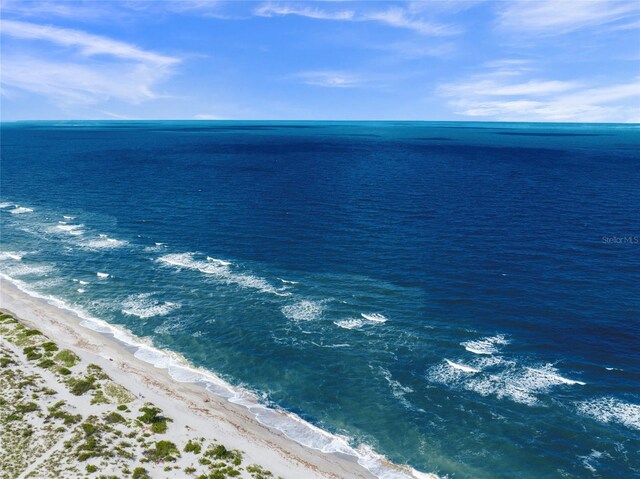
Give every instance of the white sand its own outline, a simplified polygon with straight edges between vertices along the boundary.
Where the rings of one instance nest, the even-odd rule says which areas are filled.
[[[6,281],[0,279],[0,306],[14,314],[29,327],[37,328],[63,348],[69,349],[77,354],[83,362],[97,364],[117,383],[122,385],[140,398],[141,402],[149,401],[163,410],[165,415],[174,420],[165,439],[179,439],[189,427],[193,431],[188,435],[203,436],[208,440],[215,439],[229,448],[239,449],[244,452],[245,464],[256,463],[272,471],[274,475],[292,479],[337,478],[374,478],[371,473],[355,462],[355,458],[336,454],[326,454],[300,445],[279,432],[261,425],[246,409],[213,395],[198,385],[173,381],[165,369],[159,369],[136,358],[112,338],[80,326],[80,318],[67,311],[24,293]],[[84,410],[83,415],[91,413]]]

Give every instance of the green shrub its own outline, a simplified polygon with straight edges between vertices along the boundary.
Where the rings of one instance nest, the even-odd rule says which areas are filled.
[[[68,380],[68,384],[70,389],[70,392],[75,395],[78,396],[82,395],[88,391],[95,388],[95,385],[92,377],[88,377],[84,379],[78,379],[72,378]]]
[[[7,421],[12,421],[21,419],[24,415],[24,414],[28,413],[33,412],[39,409],[38,404],[31,402],[29,403],[17,404],[15,411],[7,417]]]
[[[66,376],[72,374],[72,371],[65,367],[61,367],[58,369],[58,373],[59,373]]]
[[[270,471],[266,470],[260,466],[255,464],[252,464],[246,467],[246,471],[249,472],[254,479],[265,479],[273,477],[272,473]]]
[[[44,334],[40,331],[35,329],[30,329],[25,331],[22,333],[26,336],[31,336],[40,335]]]
[[[67,367],[72,367],[78,363],[80,359],[76,354],[69,350],[60,350],[60,352],[53,358]]]
[[[207,450],[204,455],[218,460],[231,461],[236,465],[240,465],[242,458],[242,453],[237,450],[229,450],[223,445],[218,445],[211,449]]]
[[[161,415],[162,411],[158,408],[153,406],[145,406],[139,409],[143,414],[137,418],[141,422],[146,424],[150,424],[152,432],[157,433],[165,433],[167,430],[167,422],[172,422],[172,420]]]
[[[49,368],[55,364],[55,363],[53,360],[49,359],[44,359],[38,363],[38,366],[46,369]]]
[[[144,423],[149,424],[156,422],[163,417],[159,414],[162,412],[159,408],[151,406],[144,406],[138,410],[144,414],[140,415],[137,419]]]
[[[21,404],[16,407],[16,411],[20,412],[21,413],[26,413],[35,411],[39,409],[38,405],[36,403],[30,402],[31,403],[27,403]]]
[[[195,454],[200,454],[201,450],[201,445],[198,443],[191,440],[189,440],[187,444],[186,444],[184,448],[184,452],[192,452]]]
[[[162,434],[166,433],[168,427],[167,425],[167,421],[165,420],[163,421],[156,422],[151,425],[151,431],[157,434]]]
[[[98,379],[109,379],[108,374],[104,373],[101,367],[97,365],[92,363],[87,366],[87,372],[89,372]]]
[[[42,347],[45,351],[50,352],[54,352],[59,350],[58,346],[53,342],[50,341],[48,342],[43,343],[39,346]]]
[[[32,346],[30,347],[26,347],[22,350],[28,360],[35,360],[40,359],[43,355],[39,352],[39,348],[36,346]]]
[[[91,404],[109,404],[112,402],[107,399],[102,390],[103,389],[97,389],[94,393],[91,400]]]
[[[15,364],[15,360],[14,362],[10,357],[5,357],[7,356],[0,358],[0,367],[6,367],[11,364]]]
[[[147,470],[142,467],[136,467],[133,472],[132,479],[150,479],[150,477]]]
[[[144,455],[150,460],[156,462],[160,462],[175,461],[180,455],[176,445],[172,442],[164,440],[155,443],[155,447],[151,449],[144,451]]]
[[[117,406],[117,409],[121,411],[125,411],[129,408],[124,404],[122,404]]]
[[[118,413],[114,412],[112,412],[107,414],[104,418],[106,422],[110,424],[119,423],[125,423],[126,421],[124,417]]]
[[[93,473],[97,471],[98,470],[97,466],[93,465],[87,465],[86,467],[86,471],[89,473]]]

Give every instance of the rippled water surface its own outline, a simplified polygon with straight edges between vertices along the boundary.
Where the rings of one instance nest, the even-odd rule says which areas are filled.
[[[218,374],[232,385],[254,393],[262,404],[286,410],[325,430],[348,438],[351,448],[366,444],[395,462],[454,478],[623,478],[640,474],[640,127],[631,125],[369,122],[360,123],[226,122],[38,122],[2,124],[0,271],[26,289],[61,300],[87,317],[105,320]],[[288,425],[288,434],[319,448],[331,451],[334,443],[308,438],[309,430]],[[140,348],[136,354],[151,361],[167,361],[151,348]],[[263,409],[263,422],[277,421]]]

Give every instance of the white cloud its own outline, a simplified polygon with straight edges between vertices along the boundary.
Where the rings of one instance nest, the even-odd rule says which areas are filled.
[[[579,85],[575,82],[547,80],[530,80],[525,82],[515,83],[503,83],[499,81],[491,79],[479,80],[468,83],[466,82],[441,87],[440,91],[446,96],[466,95],[471,94],[477,96],[517,96],[521,95],[538,96],[543,96],[552,93],[564,92],[575,88]]]
[[[391,7],[384,10],[334,10],[312,7],[300,2],[290,4],[266,3],[256,8],[253,13],[258,16],[270,17],[274,16],[295,15],[314,19],[363,22],[368,21],[382,23],[393,27],[407,29],[426,35],[441,36],[458,34],[462,31],[454,26],[435,23],[427,21],[420,17],[418,12],[411,8]]]
[[[131,66],[125,65],[90,65],[75,63],[57,62],[36,58],[4,56],[1,80],[3,85],[7,85],[15,89],[37,94],[47,97],[57,104],[67,106],[75,104],[86,105],[102,102],[111,99],[116,99],[131,103],[138,103],[142,101],[157,98],[157,96],[149,87],[155,81],[154,72],[144,65]]]
[[[1,0],[0,7],[5,17],[8,15],[23,17],[39,17],[50,18],[54,17],[65,18],[81,18],[87,20],[97,20],[101,18],[113,18],[114,11],[109,6],[108,2],[77,2],[29,1]]]
[[[178,59],[143,50],[133,45],[126,43],[72,29],[67,29],[12,20],[1,20],[0,25],[0,30],[2,34],[16,38],[31,40],[42,40],[65,46],[79,48],[84,56],[107,55],[129,60],[133,60],[156,65],[160,67],[167,66],[178,63]]]
[[[154,86],[173,72],[173,68],[180,59],[148,51],[131,44],[77,30],[60,28],[10,20],[0,22],[2,36],[13,38],[14,45],[3,55],[0,81],[4,88],[41,95],[46,97],[56,104],[64,107],[95,104],[113,99],[135,104],[160,97],[153,90]],[[52,44],[66,47],[62,53],[51,48]]]
[[[588,0],[573,1],[551,0],[523,0],[519,1],[500,3],[503,7],[498,13],[498,22],[501,27],[521,33],[543,34],[550,35],[562,34],[587,27],[591,27],[611,24],[640,14],[640,3],[633,1],[607,0]]]
[[[461,33],[460,29],[449,25],[439,24],[426,21],[409,14],[404,8],[394,7],[383,11],[374,11],[362,14],[362,20],[367,20],[380,22],[395,27],[409,29],[421,34],[438,36],[445,35],[452,35]]]
[[[529,72],[523,71],[514,75],[504,75],[501,68],[491,72],[475,75],[464,81],[446,85],[441,85],[438,89],[438,94],[447,99],[454,112],[462,116],[504,121],[564,121],[587,122],[636,122],[640,112],[640,78],[635,78],[630,81],[598,87],[595,82],[550,80],[521,77]]]
[[[5,16],[8,14],[23,18],[65,18],[84,21],[97,22],[109,22],[115,19],[124,19],[144,13],[150,15],[179,14],[194,14],[206,17],[221,18],[220,10],[223,2],[215,0],[141,1],[137,0],[123,1],[99,1],[95,0],[83,1],[72,1],[0,0],[0,5]]]
[[[293,15],[306,17],[315,19],[334,20],[349,20],[353,19],[355,12],[351,10],[343,10],[332,12],[312,7],[300,5],[283,5],[268,3],[260,6],[254,10],[254,14],[258,16],[269,17],[276,16]]]
[[[344,72],[328,71],[315,71],[311,72],[303,72],[294,76],[300,79],[307,85],[335,88],[346,88],[358,86],[362,84],[362,80],[356,75]]]

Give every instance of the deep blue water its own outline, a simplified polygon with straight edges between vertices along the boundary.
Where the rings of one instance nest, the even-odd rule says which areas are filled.
[[[623,478],[640,476],[640,127],[636,125],[377,122],[37,122],[1,124],[1,272],[32,290],[64,300],[79,311],[124,327],[257,394],[263,403],[285,409],[328,431],[350,437],[351,445],[367,444],[397,463],[455,478]]]

